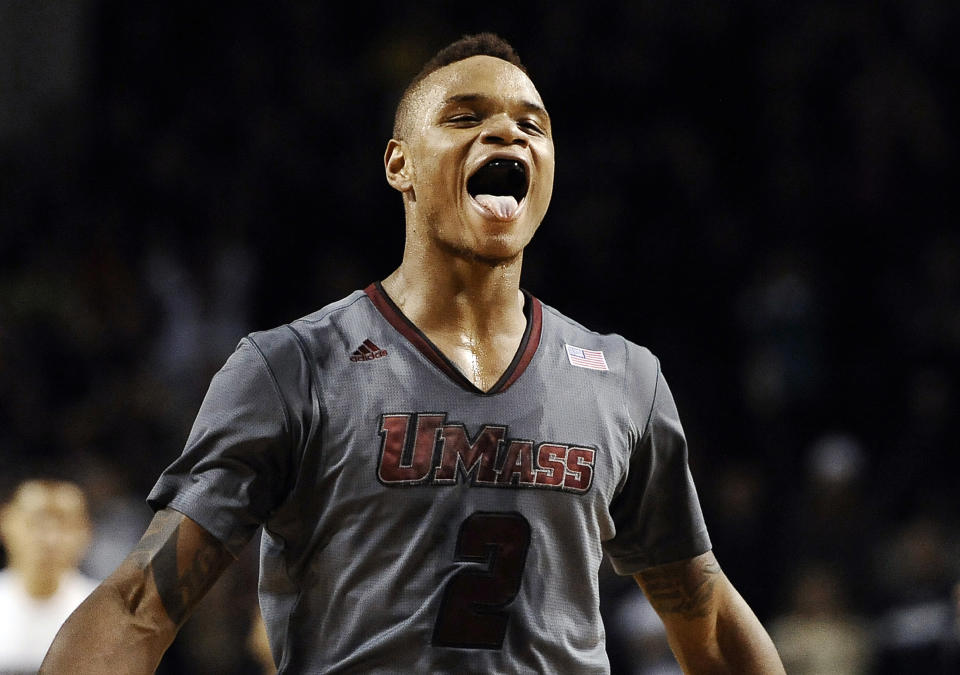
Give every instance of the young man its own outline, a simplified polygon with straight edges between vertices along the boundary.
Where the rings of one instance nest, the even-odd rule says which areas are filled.
[[[497,672],[603,673],[609,670],[598,603],[598,569],[605,549],[620,573],[634,575],[663,618],[678,658],[689,672],[778,673],[783,669],[765,631],[716,565],[687,465],[686,446],[672,398],[654,356],[622,338],[591,333],[519,289],[522,254],[548,209],[555,166],[550,117],[510,45],[485,33],[455,42],[428,63],[403,96],[385,158],[386,181],[403,195],[407,233],[402,264],[388,278],[287,326],[249,336],[214,378],[182,456],[163,474],[148,499],[159,512],[136,550],[65,626],[46,661],[44,672],[151,672],[195,603],[262,523],[260,603],[280,672]]]
[[[0,505],[0,537],[8,558],[8,566],[0,571],[0,673],[36,672],[58,630],[70,614],[96,586],[98,582],[80,573],[78,566],[90,542],[92,532],[85,495],[77,485],[67,481],[31,479],[19,484],[8,502]]]

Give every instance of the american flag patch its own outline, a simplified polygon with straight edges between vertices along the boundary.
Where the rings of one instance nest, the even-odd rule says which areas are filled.
[[[567,344],[566,345],[566,351],[570,364],[579,367],[603,371],[609,371],[603,352],[585,349]]]

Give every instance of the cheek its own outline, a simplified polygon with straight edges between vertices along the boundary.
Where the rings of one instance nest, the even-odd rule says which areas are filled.
[[[542,184],[552,190],[555,168],[555,158],[553,145],[549,142],[545,142],[537,148],[536,159],[537,170],[539,174],[539,179]]]
[[[62,535],[59,551],[61,560],[66,563],[73,564],[83,555],[87,546],[88,539],[84,533],[79,531],[71,531]]]
[[[544,181],[546,186],[548,190],[552,192],[554,180],[555,167],[551,157],[551,160],[547,163],[543,172]]]
[[[554,167],[552,161],[540,167],[538,179],[538,191],[540,200],[548,204],[552,196],[554,181]]]
[[[444,193],[444,199],[449,191],[447,188],[455,182],[452,177],[455,170],[454,164],[448,156],[442,153],[431,153],[420,158],[417,166],[416,177],[421,190],[428,193],[420,196],[427,196],[434,193]]]

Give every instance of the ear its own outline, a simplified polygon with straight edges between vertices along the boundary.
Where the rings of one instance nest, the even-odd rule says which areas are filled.
[[[403,193],[412,190],[412,166],[408,163],[403,141],[392,139],[388,142],[384,158],[385,171],[387,182],[395,189]]]

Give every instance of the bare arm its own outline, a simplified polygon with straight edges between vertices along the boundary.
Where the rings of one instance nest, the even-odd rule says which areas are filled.
[[[97,673],[153,673],[177,632],[199,601],[233,559],[223,545],[194,521],[170,508],[156,513],[139,543],[114,573],[103,582],[74,612],[60,630],[41,667],[40,673],[47,675]]]
[[[733,673],[747,675],[784,674],[784,668],[772,642],[754,613],[725,576],[711,551],[694,558],[648,569],[636,574],[635,578],[665,625],[669,642],[684,672],[700,675]]]

